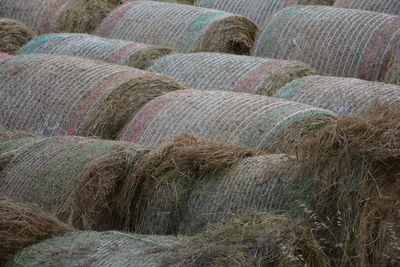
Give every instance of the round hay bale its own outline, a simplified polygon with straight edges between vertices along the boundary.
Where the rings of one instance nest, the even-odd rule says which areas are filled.
[[[0,52],[0,65],[6,62],[15,58],[16,57],[15,55],[11,55],[7,53],[4,53]]]
[[[12,258],[12,256],[20,250],[28,246],[46,239],[73,231],[73,228],[59,221],[49,214],[32,205],[19,203],[3,197],[0,197],[0,264],[5,267],[6,261]]]
[[[112,12],[102,23],[96,30],[97,35],[110,38],[128,40],[143,43],[157,45],[163,45],[173,47],[182,52],[218,52],[240,54],[249,54],[254,44],[258,30],[255,24],[244,17],[220,11],[179,4],[148,1],[134,1],[121,6]]]
[[[177,54],[164,57],[157,61],[146,70],[163,74],[172,77],[192,89],[232,91],[252,93],[264,95],[272,95],[283,86],[287,83],[301,77],[315,74],[315,71],[305,64],[300,62],[259,58],[253,57],[214,53],[195,53],[191,54]]]
[[[37,137],[39,136],[35,134],[30,132],[24,131],[14,131],[0,130],[0,142],[3,142],[18,139],[33,137]]]
[[[385,82],[388,83],[400,85],[400,41],[392,54],[385,77]]]
[[[241,94],[230,92],[214,91],[181,90],[165,94],[155,99],[143,107],[121,132],[119,139],[147,145],[160,145],[172,136],[186,132],[201,136],[213,141],[222,141],[230,143],[268,151],[277,152],[293,151],[297,143],[321,127],[335,120],[335,115],[329,111],[298,103],[268,97],[249,94]]]
[[[21,47],[31,40],[35,35],[30,28],[29,28],[24,24],[18,21],[12,19],[8,19],[0,18],[0,52],[15,54],[20,47]]]
[[[309,76],[294,81],[281,88],[273,97],[282,98],[288,100],[295,101],[311,105],[332,111],[339,115],[349,115],[361,112],[369,107],[376,102],[384,104],[389,104],[400,103],[400,86],[376,82],[371,82],[353,78],[346,78],[322,76]]]
[[[24,55],[3,64],[0,70],[0,86],[2,90],[2,97],[0,101],[0,125],[9,130],[28,130],[43,135],[92,135],[107,138],[114,138],[127,122],[131,120],[140,107],[152,99],[166,92],[185,88],[169,77],[145,72],[125,66],[108,64],[76,57],[36,54],[38,55]]]
[[[196,5],[204,8],[208,8],[220,10],[227,12],[244,16],[250,19],[254,22],[261,28],[264,26],[275,13],[287,7],[292,6],[298,4],[321,5],[332,5],[335,0],[277,0],[273,1],[257,0],[195,0],[197,1]]]
[[[268,215],[258,214],[239,219],[226,225],[217,225],[212,229],[198,236],[192,238],[165,236],[148,236],[111,231],[107,232],[75,232],[52,238],[26,248],[19,253],[8,264],[12,266],[51,266],[60,265],[65,266],[90,265],[94,263],[99,266],[186,266],[190,267],[201,266],[280,266],[291,266],[295,267],[306,266],[328,266],[329,262],[325,256],[311,227],[303,222],[284,215]]]
[[[54,54],[76,56],[87,58],[95,60],[99,60],[114,64],[127,65],[131,67],[142,69],[146,68],[159,58],[174,52],[172,48],[149,45],[119,40],[108,39],[86,34],[64,33],[66,34],[55,34],[43,35],[33,40],[21,48],[18,52],[20,54]]]
[[[309,64],[319,72],[317,74],[342,77],[351,77],[374,81],[382,80],[394,46],[400,38],[400,16],[384,14],[367,11],[318,6],[297,6],[287,8],[277,13],[264,28],[257,41],[254,52],[255,56],[280,59],[299,60]]]
[[[6,196],[22,202],[34,203],[54,215],[62,221],[81,229],[94,229],[98,230],[115,229],[122,229],[126,224],[116,211],[125,208],[115,206],[123,181],[132,169],[135,162],[150,150],[147,148],[133,144],[80,137],[52,137],[48,138],[32,138],[8,141],[0,143],[0,156],[10,156],[10,160],[0,173],[0,195]]]
[[[397,0],[336,0],[334,7],[356,9],[373,11],[381,13],[386,13],[391,14],[400,15],[400,2]]]
[[[161,2],[165,2],[176,3],[180,4],[193,5],[195,4],[197,0],[157,0],[155,1]]]

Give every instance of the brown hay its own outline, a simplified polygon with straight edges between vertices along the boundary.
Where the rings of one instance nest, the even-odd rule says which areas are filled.
[[[335,2],[337,0],[298,0],[298,4],[303,5],[325,5],[332,6]]]
[[[71,5],[65,9],[61,16],[59,17],[58,22],[57,31],[61,32],[80,33],[92,33],[94,30],[107,15],[123,1],[119,0],[74,0]]]
[[[0,130],[0,142],[3,142],[18,139],[33,137],[37,137],[39,136],[31,132],[25,131],[16,131]]]
[[[17,251],[30,245],[55,236],[61,235],[65,233],[73,231],[73,228],[61,222],[54,217],[46,213],[35,206],[28,204],[23,204],[0,196],[0,264],[5,264],[6,260],[12,257]]]
[[[12,54],[16,53],[18,49],[35,37],[35,35],[29,27],[22,23],[16,20],[0,18],[0,52],[3,52]]]
[[[215,225],[210,229],[181,243],[177,249],[177,253],[167,260],[165,266],[172,263],[179,263],[178,266],[215,266],[219,267],[228,266],[288,266],[292,267],[297,266],[308,266],[312,267],[329,266],[329,261],[318,242],[314,231],[303,221],[294,219],[284,215],[258,214],[252,214],[237,219],[224,225]]]
[[[400,257],[400,246],[398,237],[400,236],[399,217],[400,200],[399,196],[400,172],[400,105],[385,105],[376,104],[366,111],[354,116],[341,118],[337,122],[326,127],[317,134],[315,139],[305,143],[300,149],[300,154],[311,164],[305,168],[314,172],[318,192],[317,199],[317,209],[320,216],[332,230],[333,242],[339,245],[338,260],[341,266],[352,264],[359,266],[398,266]],[[309,172],[303,175],[310,175]]]
[[[149,67],[157,60],[163,57],[173,53],[176,51],[172,48],[161,46],[148,46],[147,48],[139,50],[139,51],[131,56],[128,60],[128,61],[127,65],[136,68],[140,69],[145,70]]]
[[[120,207],[125,207],[130,206],[131,208],[119,211],[127,218],[131,218],[132,215],[125,213],[128,211],[135,215],[132,221],[126,221],[130,229],[137,229],[142,223],[144,214],[149,201],[154,193],[163,183],[167,183],[169,178],[174,178],[188,180],[189,183],[205,174],[226,168],[240,159],[257,155],[259,152],[247,148],[243,148],[220,142],[214,142],[188,134],[182,134],[172,138],[163,146],[150,152],[135,164],[135,169],[129,176],[120,196]]]

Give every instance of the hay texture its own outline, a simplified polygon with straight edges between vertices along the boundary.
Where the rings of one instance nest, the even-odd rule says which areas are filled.
[[[275,97],[299,102],[330,110],[339,115],[349,115],[358,113],[370,107],[373,103],[377,102],[383,104],[389,104],[400,103],[400,86],[387,84],[378,82],[373,82],[352,78],[346,78],[322,76],[309,76],[294,81],[281,88],[274,96]]]
[[[98,266],[173,266],[180,267],[187,266],[191,267],[200,266],[294,266],[327,266],[328,262],[310,227],[285,215],[267,215],[259,214],[238,219],[226,225],[218,225],[206,232],[193,238],[162,236],[148,236],[111,231],[107,232],[75,232],[52,238],[26,248],[16,255],[14,259],[9,262],[9,266],[53,266],[57,265],[66,266],[86,266],[94,264]]]
[[[54,217],[47,213],[32,205],[19,203],[12,200],[0,197],[0,264],[5,264],[7,260],[12,258],[12,256],[20,250],[28,246],[46,239],[73,231],[73,228],[59,221]]]
[[[218,52],[240,54],[249,54],[254,44],[258,29],[251,21],[244,17],[220,11],[179,4],[148,1],[134,1],[121,6],[112,12],[102,23],[96,30],[97,35],[104,37],[127,40],[148,44],[168,46],[176,48],[179,52]]]
[[[24,131],[14,131],[0,130],[0,142],[3,142],[18,139],[34,137],[39,137],[39,136],[33,133]]]
[[[22,23],[18,21],[12,19],[8,19],[0,18],[0,52],[15,54],[17,50],[28,42],[36,36],[29,27]]]
[[[269,59],[216,53],[194,53],[192,54],[177,54],[164,57],[157,61],[147,70],[153,72],[164,74],[172,77],[192,89],[207,90],[215,90],[244,92],[265,95],[272,95],[284,85],[298,78],[316,73],[312,68],[302,62]]]
[[[125,178],[132,169],[135,162],[150,150],[139,145],[79,137],[51,137],[49,138],[38,138],[18,139],[0,143],[0,152],[2,157],[8,156],[9,160],[0,173],[0,195],[4,195],[22,202],[34,203],[63,221],[80,229],[94,229],[98,230],[119,229],[125,224],[119,220],[120,216],[115,211],[124,207],[115,207],[119,191]]]
[[[211,91],[181,90],[166,94],[151,101],[138,112],[131,122],[127,124],[119,136],[121,140],[150,145],[159,145],[165,142],[172,136],[182,133],[187,132],[204,137],[210,140],[226,142],[255,148],[259,150],[276,151],[280,152],[293,150],[298,142],[303,138],[319,128],[335,119],[335,114],[329,111],[298,103],[267,97],[248,94],[240,94],[231,92]]]
[[[336,0],[334,7],[356,9],[373,11],[381,13],[386,13],[391,14],[400,15],[400,2],[396,0]]]
[[[4,129],[13,130],[29,130],[42,135],[94,135],[106,138],[114,138],[118,132],[134,115],[139,108],[150,100],[166,92],[183,88],[180,84],[165,76],[145,72],[125,66],[113,65],[76,57],[36,54],[38,55],[24,55],[3,64],[0,69],[0,88],[2,88],[2,97],[0,101],[0,124]]]
[[[43,35],[33,40],[21,48],[18,52],[20,54],[56,54],[82,57],[90,59],[104,61],[109,63],[125,65],[136,68],[143,69],[150,65],[159,58],[174,52],[173,48],[155,46],[119,40],[108,39],[86,34],[55,34]]]
[[[400,257],[400,234],[399,223],[400,158],[400,106],[375,104],[369,109],[359,114],[339,119],[337,123],[324,128],[310,141],[303,144],[299,149],[300,158],[305,157],[305,173],[298,173],[304,176],[312,175],[315,179],[316,189],[316,209],[320,218],[324,219],[326,224],[331,230],[335,244],[339,250],[336,255],[337,263],[333,266],[398,266]]]
[[[15,58],[17,56],[9,54],[8,53],[4,53],[0,52],[0,65],[6,62]]]
[[[257,41],[253,55],[262,57],[295,60],[301,60],[317,70],[317,74],[342,77],[351,77],[374,81],[383,79],[393,49],[400,37],[400,17],[392,15],[378,13],[367,11],[318,6],[298,6],[287,8],[277,13],[264,28]]]
[[[400,43],[399,41],[395,50],[392,54],[392,56],[389,63],[388,69],[385,76],[385,82],[388,83],[399,85],[400,85]]]

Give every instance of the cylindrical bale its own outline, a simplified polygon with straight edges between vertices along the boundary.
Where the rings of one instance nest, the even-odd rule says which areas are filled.
[[[385,77],[385,82],[388,83],[399,85],[400,85],[400,42],[399,42],[395,50],[392,54],[387,71]]]
[[[268,20],[277,12],[287,7],[298,4],[326,5],[330,5],[334,2],[331,0],[277,0],[273,1],[265,0],[197,0],[196,5],[205,8],[210,8],[241,15],[247,17],[257,24],[261,28],[265,25]]]
[[[0,86],[1,90],[0,111],[0,125],[8,130],[29,130],[42,135],[93,135],[106,138],[114,138],[125,124],[130,121],[139,108],[152,99],[166,92],[184,88],[179,84],[167,76],[149,73],[125,66],[103,63],[82,58],[57,55],[35,54],[37,55],[23,55],[1,65],[0,70]]]
[[[84,34],[65,33],[63,34],[55,34],[43,35],[33,40],[21,48],[18,52],[20,54],[57,54],[62,55],[77,56],[91,59],[104,61],[109,63],[125,65],[136,68],[143,69],[149,66],[159,58],[174,52],[172,48],[149,45],[126,41],[103,38],[92,35]]]
[[[17,56],[9,54],[8,53],[4,53],[0,52],[0,65],[6,62],[15,58]]]
[[[0,18],[0,52],[15,54],[19,48],[27,43],[34,38],[35,34],[33,32],[29,27],[22,23],[16,20],[12,19],[8,19]]]
[[[136,115],[131,122],[126,125],[119,136],[121,140],[150,145],[160,145],[172,136],[186,132],[201,136],[210,140],[230,143],[273,152],[280,152],[293,151],[297,143],[323,126],[335,120],[335,116],[332,112],[303,104],[269,97],[242,93],[214,91],[181,90],[169,93],[155,99],[143,107]]]
[[[121,6],[112,12],[102,23],[96,30],[96,34],[104,37],[127,40],[149,44],[170,46],[175,48],[181,52],[218,52],[240,54],[249,54],[253,46],[258,30],[255,24],[244,17],[220,11],[185,5],[170,3],[147,1],[135,1]]]
[[[35,206],[21,203],[0,196],[0,262],[1,266],[6,266],[6,261],[12,259],[12,256],[22,249],[28,246],[46,239],[73,231],[73,228],[61,222],[54,217]]]
[[[400,2],[397,0],[336,0],[335,4],[334,5],[335,7],[355,9],[366,10],[373,11],[381,13],[386,13],[391,14],[400,15]]]
[[[264,28],[257,41],[254,52],[254,56],[283,59],[299,60],[309,64],[322,75],[359,78],[367,80],[382,80],[393,49],[400,37],[400,16],[384,14],[367,11],[318,6],[297,6],[285,9],[277,13]]]
[[[373,82],[352,78],[346,78],[322,76],[309,76],[294,81],[281,88],[274,96],[275,97],[303,103],[330,110],[339,115],[349,115],[361,112],[376,102],[383,104],[391,104],[400,103],[400,86],[387,84],[378,82]]]
[[[165,2],[176,3],[180,4],[193,5],[195,4],[197,0],[157,0],[155,1],[161,2]]]
[[[148,153],[149,149],[135,144],[79,137],[50,137],[46,138],[36,138],[18,139],[0,143],[0,155],[4,158],[9,157],[0,174],[0,194],[22,202],[34,203],[63,221],[70,224],[79,229],[94,229],[98,230],[115,229],[121,229],[124,224],[115,210],[124,208],[114,206],[122,182],[131,170],[133,165],[139,158]]]
[[[265,95],[272,95],[283,86],[287,83],[304,76],[316,74],[311,67],[301,62],[271,59],[215,53],[194,53],[192,54],[177,54],[164,57],[157,61],[151,66],[147,70],[151,72],[156,72],[170,76],[192,89],[207,90],[216,90],[244,92]]]

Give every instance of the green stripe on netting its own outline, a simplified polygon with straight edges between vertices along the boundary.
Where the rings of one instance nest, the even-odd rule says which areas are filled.
[[[62,34],[47,34],[49,35],[44,35],[33,40],[28,43],[20,48],[17,53],[19,55],[26,54],[30,54],[35,53],[38,48],[43,44],[51,40],[59,38]]]
[[[222,12],[218,12],[210,11],[210,12],[203,14],[197,18],[191,24],[185,31],[182,35],[176,46],[179,51],[184,51],[188,52],[193,45],[198,39],[206,28],[216,21],[231,16],[231,13]]]
[[[301,87],[305,85],[304,84],[308,83],[317,79],[317,77],[315,76],[311,76],[304,79],[298,80],[297,80],[288,84],[287,86],[279,90],[274,97],[281,98],[285,99],[290,100],[296,95],[296,91],[297,87]]]

